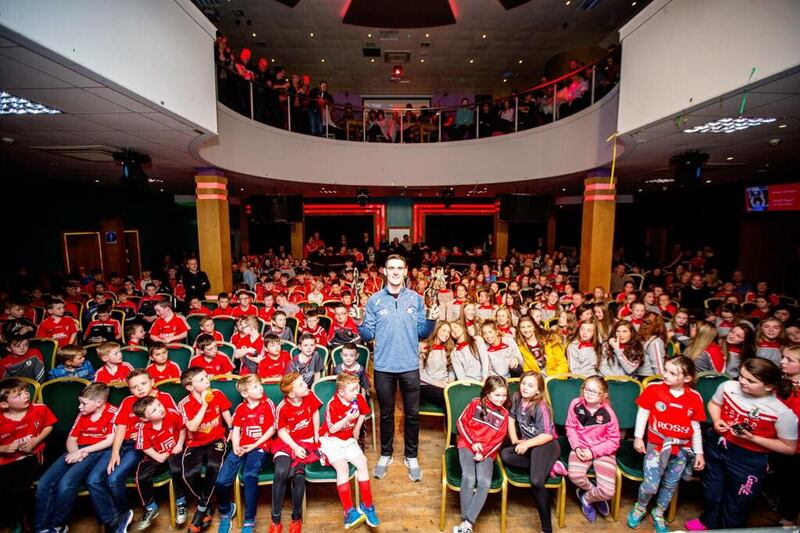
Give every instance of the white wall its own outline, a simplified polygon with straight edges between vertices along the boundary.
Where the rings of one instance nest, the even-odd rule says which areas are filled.
[[[253,176],[321,184],[334,183],[346,185],[388,185],[429,186],[503,182],[545,178],[581,172],[608,164],[611,159],[611,143],[606,143],[606,138],[616,130],[617,94],[615,89],[599,103],[581,112],[553,124],[519,133],[483,139],[444,143],[410,144],[365,143],[330,140],[282,131],[250,120],[221,105],[219,109],[219,136],[191,149],[201,158],[216,167]]]
[[[0,24],[31,45],[38,51],[53,58],[63,58],[130,94],[139,96],[209,132],[216,132],[216,94],[213,55],[214,27],[189,0],[0,0]]]
[[[800,64],[800,0],[655,0],[620,30],[622,49],[619,125],[620,132],[627,133],[744,86],[754,66],[756,71],[752,81],[766,78]]]

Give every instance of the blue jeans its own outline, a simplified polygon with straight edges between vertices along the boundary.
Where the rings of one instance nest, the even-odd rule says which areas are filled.
[[[103,462],[99,462],[91,472],[86,482],[92,502],[100,522],[106,525],[113,525],[121,515],[130,509],[126,493],[126,480],[132,476],[141,458],[141,452],[135,449],[134,443],[127,439],[123,444],[120,451],[120,462],[111,474],[107,474],[107,468],[110,455]]]
[[[90,453],[83,461],[70,465],[65,462],[66,453],[58,458],[42,476],[39,480],[36,493],[35,531],[40,531],[65,525],[81,485],[88,477],[92,469],[99,463],[107,464],[110,456],[109,449]]]
[[[323,132],[321,113],[317,110],[308,108],[307,111],[307,117],[309,122],[310,134],[318,136],[322,136]]]
[[[267,453],[261,449],[256,449],[241,456],[236,455],[230,450],[218,475],[216,483],[217,500],[220,514],[229,514],[231,507],[231,491],[239,470],[243,464],[242,475],[244,481],[245,499],[244,522],[255,522],[258,499],[258,476],[264,461],[267,457]]]

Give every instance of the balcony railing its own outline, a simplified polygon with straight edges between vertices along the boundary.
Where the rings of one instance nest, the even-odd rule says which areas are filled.
[[[361,142],[446,142],[489,137],[522,131],[556,122],[592,105],[610,91],[619,81],[619,48],[594,62],[581,67],[556,79],[546,81],[507,97],[464,104],[456,107],[419,107],[387,108],[336,104],[317,97],[312,88],[295,85],[292,79],[278,80],[279,90],[255,80],[243,77],[237,67],[217,63],[218,98],[221,103],[252,119],[284,130],[342,140]]]

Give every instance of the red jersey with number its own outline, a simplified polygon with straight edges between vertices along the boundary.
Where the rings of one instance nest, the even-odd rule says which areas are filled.
[[[46,427],[54,425],[58,420],[47,406],[40,404],[30,404],[21,420],[13,420],[7,417],[5,413],[0,413],[0,446],[8,446],[15,442],[23,443],[38,436]],[[46,443],[42,441],[29,453],[20,451],[0,454],[0,466],[20,460],[30,455],[41,456]]]
[[[240,428],[240,446],[244,446],[252,444],[258,440],[271,428],[275,425],[275,407],[269,398],[263,397],[261,401],[254,407],[250,407],[246,400],[238,405],[233,415],[232,426]],[[271,447],[271,439],[268,439],[258,447],[268,452]]]
[[[43,320],[39,326],[36,333],[36,337],[49,338],[55,340],[58,344],[59,348],[63,347],[69,343],[72,335],[78,332],[78,328],[74,319],[66,316],[57,319],[51,315]]]
[[[79,414],[74,423],[72,428],[69,433],[69,437],[73,437],[77,439],[77,444],[81,447],[93,445],[101,441],[114,431],[114,420],[118,411],[116,407],[108,403],[102,407],[102,411],[96,421],[91,419],[96,412],[91,415],[85,415]]]
[[[345,423],[341,429],[334,433],[330,431],[331,427],[346,417],[351,410],[357,411],[359,415],[366,415],[370,413],[369,407],[366,401],[362,395],[358,394],[355,401],[351,403],[345,403],[339,395],[336,393],[328,404],[323,422],[321,424],[320,434],[343,440],[347,440],[354,437],[353,431],[359,418],[357,418]]]
[[[128,396],[121,401],[114,423],[116,426],[125,425],[127,430],[126,439],[135,440],[140,427],[144,422],[133,411],[133,405],[139,398],[132,396]],[[159,400],[167,411],[177,412],[177,407],[172,397],[168,394],[160,391],[156,391],[155,398]]]
[[[318,397],[311,391],[302,401],[300,405],[294,405],[286,398],[278,404],[276,411],[276,430],[285,429],[296,443],[307,443],[313,442],[314,432],[313,422],[312,418],[314,413],[318,411],[322,404]],[[275,451],[279,450],[289,452],[289,447],[279,438],[275,444]]]
[[[222,419],[222,413],[231,407],[231,403],[222,392],[212,389],[207,389],[212,391],[214,395],[207,408],[205,414],[197,431],[188,431],[187,442],[187,447],[196,447],[203,446],[212,442],[225,439],[225,430]],[[179,403],[178,407],[183,419],[184,425],[196,416],[200,410],[202,404],[190,394]]]
[[[180,434],[184,427],[184,423],[180,414],[174,411],[168,410],[164,418],[161,423],[161,427],[156,429],[151,421],[142,423],[136,435],[136,448],[140,450],[151,449],[159,453],[170,453],[179,442]]]
[[[94,380],[95,382],[99,382],[107,384],[114,382],[124,382],[130,372],[135,369],[128,363],[123,361],[119,364],[114,372],[109,369],[107,365],[104,365],[96,372]]]
[[[173,361],[167,361],[163,369],[159,369],[155,363],[150,363],[146,368],[147,373],[148,373],[156,384],[167,379],[179,379],[181,374],[181,370],[178,364]]]
[[[263,360],[259,364],[257,370],[257,374],[261,379],[270,378],[274,378],[281,377],[285,374],[285,370],[291,359],[290,353],[285,350],[281,350],[277,358],[273,358],[268,352]]]
[[[684,386],[684,393],[678,397],[673,396],[668,385],[660,383],[647,386],[636,401],[638,406],[649,411],[647,438],[648,442],[658,447],[664,442],[664,438],[672,438],[690,442],[693,434],[692,421],[701,422],[706,420],[703,400],[701,395],[695,390]],[[672,453],[677,454],[680,447],[674,447]]]
[[[158,317],[153,323],[149,333],[152,336],[173,335],[179,335],[189,331],[189,327],[186,321],[181,315],[173,314],[172,318],[168,321]]]
[[[208,375],[211,376],[232,373],[234,369],[233,364],[227,356],[221,353],[217,353],[214,357],[209,360],[204,356],[197,356],[191,359],[189,363],[189,367],[199,367],[205,370]]]
[[[303,334],[308,333],[314,336],[316,344],[327,347],[328,343],[328,335],[322,326],[318,325],[315,329],[311,329],[307,326],[305,326],[299,331],[298,338]]]

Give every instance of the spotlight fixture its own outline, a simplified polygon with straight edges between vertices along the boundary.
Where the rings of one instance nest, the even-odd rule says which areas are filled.
[[[443,187],[441,191],[442,202],[445,208],[450,208],[454,200],[455,196],[455,191],[453,187]]]
[[[142,166],[151,164],[151,158],[146,154],[141,153],[129,148],[113,153],[113,157],[122,167],[122,174],[119,180],[123,186],[133,188],[142,188],[146,186],[149,181],[148,177]]]
[[[356,195],[356,199],[357,203],[360,207],[365,207],[369,199],[369,192],[368,188],[361,187],[357,189]]]
[[[728,134],[769,123],[775,122],[776,118],[767,117],[761,118],[762,117],[755,118],[741,117],[733,118],[727,117],[715,121],[711,121],[695,127],[683,130],[683,133],[724,133]]]
[[[671,158],[669,162],[676,180],[688,184],[698,184],[701,178],[703,165],[709,160],[709,154],[700,152],[696,150],[691,150],[682,154],[676,155]]]

